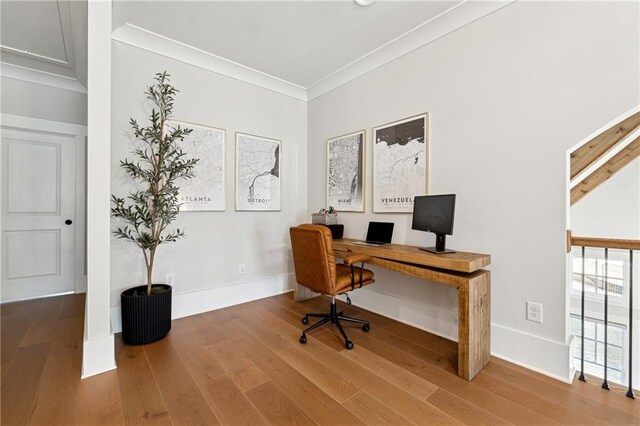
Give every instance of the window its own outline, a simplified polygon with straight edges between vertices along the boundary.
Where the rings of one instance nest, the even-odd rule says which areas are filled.
[[[585,257],[584,262],[584,275],[585,293],[595,295],[605,294],[605,272],[606,274],[607,290],[610,297],[617,298],[623,301],[626,293],[624,284],[625,266],[625,261],[612,259],[608,259],[608,270],[604,270],[607,262],[602,258],[590,257]],[[572,288],[574,291],[581,292],[582,288],[582,257],[578,254],[573,253],[572,262],[573,279]]]
[[[584,352],[584,373],[598,377],[604,377],[604,323],[597,319],[585,317],[584,322],[585,333],[584,340],[585,349]],[[625,337],[626,331],[626,327],[621,324],[608,322],[607,362],[608,380],[618,383],[622,383],[625,378],[625,353],[626,341]],[[576,363],[576,367],[580,370],[581,342],[581,321],[578,315],[571,314],[571,332],[575,337],[573,341],[574,358]]]

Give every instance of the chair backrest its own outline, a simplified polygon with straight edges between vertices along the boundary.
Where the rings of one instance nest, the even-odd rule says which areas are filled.
[[[296,278],[299,284],[315,292],[325,294],[332,294],[336,280],[336,265],[332,245],[332,236],[329,228],[325,226],[312,224],[304,224],[296,227],[290,227],[290,233]]]

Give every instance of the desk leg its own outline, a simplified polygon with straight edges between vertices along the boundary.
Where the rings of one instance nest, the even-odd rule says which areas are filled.
[[[458,375],[469,381],[490,361],[490,272],[485,270],[485,273],[469,280],[467,284],[458,287],[459,328],[458,335]]]
[[[298,302],[312,298],[313,298],[319,295],[319,293],[316,293],[307,288],[296,283],[294,285],[294,299],[297,303]]]

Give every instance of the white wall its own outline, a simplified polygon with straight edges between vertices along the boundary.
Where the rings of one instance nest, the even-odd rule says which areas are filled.
[[[571,207],[571,228],[574,236],[629,239],[640,239],[640,157],[626,166],[610,178],[597,187]]]
[[[11,78],[2,77],[2,86],[1,107],[2,113],[83,125],[87,125],[87,94]]]
[[[307,129],[306,106],[304,102],[118,42],[113,42],[112,103],[112,192],[124,196],[130,187],[126,176],[119,166],[120,160],[131,156],[131,135],[128,118],[133,117],[146,124],[146,112],[143,93],[156,73],[166,70],[172,75],[171,81],[179,91],[175,101],[174,118],[226,129],[226,190],[227,210],[223,212],[182,212],[175,225],[186,230],[187,238],[159,248],[154,277],[156,282],[164,282],[166,272],[175,273],[174,298],[174,315],[185,315],[219,306],[220,293],[211,290],[225,287],[224,294],[250,292],[232,295],[249,298],[266,296],[255,291],[255,285],[264,282],[265,289],[275,280],[290,289],[292,268],[288,228],[305,220],[307,209],[307,149],[306,145]],[[259,135],[282,140],[282,212],[234,212],[235,135],[237,131]],[[146,283],[143,257],[139,250],[130,243],[112,239],[111,252],[111,305],[119,305],[121,290]],[[246,263],[246,274],[238,274],[238,263]],[[250,281],[254,286],[228,286]],[[195,302],[191,307],[184,303],[186,297]],[[112,309],[116,318],[119,309]]]
[[[569,377],[566,337],[565,233],[566,225],[566,150],[605,123],[640,102],[639,33],[638,4],[595,2],[517,2],[310,102],[309,107],[308,203],[310,212],[325,206],[325,162],[316,160],[325,157],[325,139],[364,128],[370,133],[373,126],[424,112],[431,112],[431,193],[458,193],[455,234],[447,239],[448,247],[492,254],[492,352],[559,377]],[[455,291],[378,270],[376,284],[353,295],[354,302],[447,336],[456,336]],[[371,143],[368,142],[366,214],[340,213],[347,237],[363,237],[369,219],[395,221],[394,242],[423,245],[433,241],[433,236],[410,230],[410,215],[395,214],[373,215],[371,195]],[[543,303],[544,323],[540,324],[525,320],[525,304],[527,300]]]

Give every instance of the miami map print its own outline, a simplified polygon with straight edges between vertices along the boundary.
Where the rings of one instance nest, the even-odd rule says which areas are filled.
[[[365,130],[327,140],[327,207],[332,206],[338,211],[349,211],[364,212],[364,163],[365,141]]]

